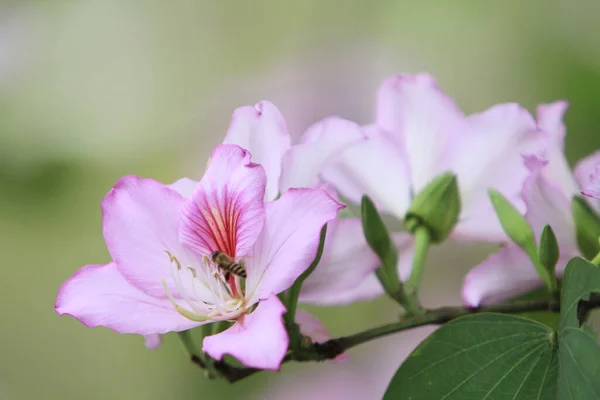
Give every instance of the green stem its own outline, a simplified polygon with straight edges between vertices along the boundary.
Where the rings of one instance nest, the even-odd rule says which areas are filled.
[[[423,314],[409,317],[397,322],[384,325],[370,329],[348,336],[329,340],[323,343],[313,345],[313,353],[307,353],[297,354],[293,351],[284,358],[283,362],[296,361],[321,361],[334,358],[348,350],[359,345],[385,336],[426,325],[441,325],[460,317],[472,314],[485,313],[519,314],[528,312],[543,311],[560,312],[560,302],[555,299],[543,300],[522,301],[511,303],[470,308],[466,307],[443,307],[435,309],[423,310]],[[215,362],[215,368],[224,378],[233,383],[261,371],[257,369],[233,367],[222,362]],[[586,312],[600,307],[600,294],[593,294],[585,304]],[[192,355],[192,361],[202,366],[200,359]],[[313,355],[307,358],[307,354]]]
[[[413,234],[415,251],[414,252],[411,273],[409,278],[405,285],[407,299],[413,310],[416,306],[419,310],[418,290],[420,285],[422,274],[424,270],[425,262],[431,241],[431,236],[429,230],[424,226],[418,226]]]
[[[315,269],[320,261],[324,248],[325,239],[327,230],[327,225],[324,225],[321,230],[319,243],[316,255],[313,261],[310,265],[307,270],[304,271],[291,287],[288,292],[286,308],[287,308],[287,312],[285,316],[286,324],[290,327],[295,321],[295,315],[299,296],[303,283]]]

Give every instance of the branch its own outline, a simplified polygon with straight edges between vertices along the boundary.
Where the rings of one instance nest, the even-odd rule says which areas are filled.
[[[472,314],[487,313],[517,314],[521,313],[545,311],[560,312],[560,303],[557,299],[550,300],[540,300],[522,301],[504,304],[476,307],[447,307],[425,310],[424,314],[412,316],[397,322],[384,325],[348,336],[332,339],[322,343],[316,343],[300,352],[289,352],[284,359],[283,363],[290,361],[322,361],[335,358],[349,349],[369,341],[392,334],[426,325],[441,325],[460,317]],[[214,367],[231,384],[261,371],[260,369],[234,367],[222,361],[215,361]],[[586,313],[590,310],[600,307],[600,294],[593,294],[588,301],[580,301],[580,307],[584,308]],[[205,364],[196,356],[192,356],[192,361],[203,368]]]

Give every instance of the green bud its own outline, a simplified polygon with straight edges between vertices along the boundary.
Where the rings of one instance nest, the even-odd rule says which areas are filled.
[[[402,286],[399,280],[397,269],[398,252],[381,217],[370,198],[366,195],[362,197],[361,208],[363,231],[367,242],[371,248],[377,255],[381,262],[381,266],[375,271],[378,278],[387,293],[392,297],[396,298],[398,291],[402,290]]]
[[[538,256],[540,263],[544,268],[547,273],[548,277],[547,283],[553,292],[558,289],[558,285],[555,270],[560,254],[558,242],[554,232],[550,226],[551,225],[545,225],[542,231],[538,249]]]
[[[600,250],[600,245],[598,240],[600,236],[600,219],[584,198],[580,196],[574,196],[572,202],[572,213],[575,224],[577,241],[580,252],[587,258],[592,260]]]
[[[414,232],[420,226],[424,226],[428,229],[432,243],[439,243],[446,239],[453,229],[458,220],[461,209],[460,195],[456,176],[450,172],[446,172],[436,177],[419,192],[413,199],[410,207],[405,217],[405,226],[409,231]]]
[[[505,232],[514,243],[529,253],[533,249],[536,255],[537,260],[537,249],[534,232],[530,225],[523,215],[499,192],[494,189],[488,189],[489,196],[499,220]]]

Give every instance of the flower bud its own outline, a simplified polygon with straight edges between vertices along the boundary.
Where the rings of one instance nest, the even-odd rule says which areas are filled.
[[[418,226],[424,226],[428,229],[432,243],[438,243],[446,239],[453,229],[458,220],[461,209],[460,195],[457,180],[454,174],[448,172],[440,175],[433,180],[428,184],[414,197],[410,207],[405,217],[405,227],[413,233]]]
[[[589,205],[585,199],[579,196],[575,196],[572,201],[572,212],[576,230],[576,234],[578,246],[581,252],[587,259],[593,259],[600,250],[599,238],[600,236],[600,218]]]
[[[560,254],[559,245],[555,234],[550,225],[546,224],[543,228],[540,239],[538,250],[538,256],[540,264],[543,266],[547,273],[547,284],[552,291],[556,291],[558,288],[558,284],[555,270]]]
[[[533,257],[532,261],[537,259],[537,249],[535,237],[532,227],[522,214],[499,192],[494,189],[488,189],[490,199],[503,229],[509,238],[516,244],[528,253],[529,257]]]

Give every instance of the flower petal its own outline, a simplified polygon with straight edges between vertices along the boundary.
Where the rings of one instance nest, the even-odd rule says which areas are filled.
[[[297,310],[295,316],[295,322],[299,325],[300,331],[303,335],[310,337],[314,343],[323,343],[332,338],[331,337],[325,326],[317,319],[308,312],[304,310]],[[348,358],[347,354],[343,353],[334,358],[332,361],[337,362],[345,362]]]
[[[527,209],[525,216],[531,225],[537,237],[540,235],[545,224],[549,224],[555,233],[562,253],[576,254],[578,249],[575,233],[575,225],[570,211],[571,203],[571,199],[565,195],[564,191],[546,179],[544,162],[538,161],[537,165],[533,164],[533,160],[529,160],[532,170],[531,174],[526,180],[523,186],[522,197],[526,205]]]
[[[304,283],[300,295],[300,301],[321,304],[338,304],[334,300],[339,299],[341,294],[350,291],[355,291],[372,272],[379,266],[380,262],[377,256],[370,248],[364,237],[361,220],[357,218],[349,218],[329,222],[324,251],[319,264],[315,270]]]
[[[227,330],[216,335],[206,337],[203,342],[203,351],[215,359],[220,360],[226,354],[233,356],[246,366],[254,368],[273,370],[278,370],[288,348],[289,339],[281,316],[287,311],[277,297],[273,295],[259,303],[257,308],[250,314],[246,314]]]
[[[543,104],[538,107],[537,112],[538,126],[548,135],[548,144],[545,152],[543,158],[549,162],[543,173],[548,181],[561,188],[569,197],[579,192],[579,188],[564,153],[564,142],[566,131],[563,121],[563,117],[568,107],[567,101],[557,101],[550,104]]]
[[[461,194],[462,210],[459,223],[454,232],[456,237],[473,239],[497,241],[505,240],[506,236],[494,212],[488,196],[488,189],[493,188],[499,191],[510,201],[524,212],[524,205],[520,197],[523,184],[529,172],[523,160],[523,154],[541,154],[546,143],[544,134],[538,130],[534,120],[528,111],[516,104],[501,104],[490,108],[482,113],[473,115],[468,118],[469,132],[463,136],[465,140],[455,144],[453,170],[457,173]]]
[[[104,265],[88,265],[81,268],[68,280],[60,287],[55,306],[56,311],[61,315],[70,314],[88,327],[105,326],[120,333],[132,333],[144,335],[162,334],[167,332],[186,330],[201,324],[194,322],[185,318],[178,313],[168,299],[149,296],[128,283],[118,270],[115,262]]]
[[[580,193],[590,197],[588,202],[593,206],[596,211],[600,213],[600,201],[596,200],[592,200],[591,198],[600,199],[600,151],[597,151],[579,161],[575,168],[575,175],[580,186],[584,190]]]
[[[463,281],[462,296],[468,306],[476,307],[482,304],[500,303],[506,300],[526,293],[542,285],[542,281],[526,253],[515,245],[511,244],[497,253],[493,254],[469,272]],[[557,275],[561,276],[568,260],[574,254],[561,254],[557,267]]]
[[[291,140],[283,117],[278,109],[271,103],[267,101],[262,101],[253,106],[239,107],[233,114],[232,120],[224,143],[237,145],[249,151],[253,156],[253,161],[263,166],[267,177],[265,201],[275,200],[279,192],[279,180],[281,172],[281,160],[285,152],[290,148]]]
[[[199,183],[199,182],[184,177],[167,186],[174,190],[182,196],[186,198],[190,198],[195,190]]]
[[[590,177],[589,184],[585,186],[584,190],[581,192],[585,195],[593,198],[600,199],[600,165]]]
[[[109,252],[121,272],[131,284],[153,296],[167,298],[161,280],[170,277],[169,258],[165,251],[171,252],[185,265],[196,265],[195,257],[180,244],[178,237],[180,212],[186,200],[175,191],[160,183],[150,179],[144,179],[133,176],[127,176],[120,179],[102,202],[103,218],[103,231]],[[176,292],[175,287],[169,283],[169,290]]]
[[[463,114],[453,101],[439,89],[434,78],[427,74],[418,74],[414,75],[398,75],[385,79],[378,92],[376,121],[379,126],[392,134],[400,145],[409,161],[413,189],[416,193],[421,189],[437,175],[445,171],[450,165],[445,159],[447,153],[447,148],[454,145],[455,136],[464,130],[465,119]]]
[[[195,191],[182,209],[180,231],[179,236],[182,243],[199,255],[206,255],[219,250],[233,257],[246,255],[263,227],[265,215],[264,202],[266,176],[262,167],[250,161],[250,153],[236,145],[219,145],[213,152],[208,169]]]
[[[345,149],[335,161],[329,164],[322,174],[323,179],[338,189],[342,194],[355,203],[359,203],[363,194],[369,195],[375,203],[380,211],[392,213],[400,219],[403,219],[410,203],[411,189],[410,174],[404,153],[389,136],[376,127],[372,126],[363,129],[369,138]]]
[[[264,229],[256,242],[251,255],[247,261],[247,274],[246,289],[253,299],[261,299],[273,293],[277,294],[290,287],[294,282],[310,265],[315,258],[319,242],[319,232],[325,224],[335,218],[338,211],[345,207],[333,199],[322,189],[290,189],[277,200],[266,204],[267,215]]]
[[[335,117],[330,117],[310,127],[302,138],[302,143],[294,146],[284,155],[282,162],[282,173],[280,181],[280,189],[282,193],[290,188],[313,187],[317,183],[319,175],[323,172],[328,162],[347,147],[366,139],[366,137],[361,131],[358,125],[350,121]]]

